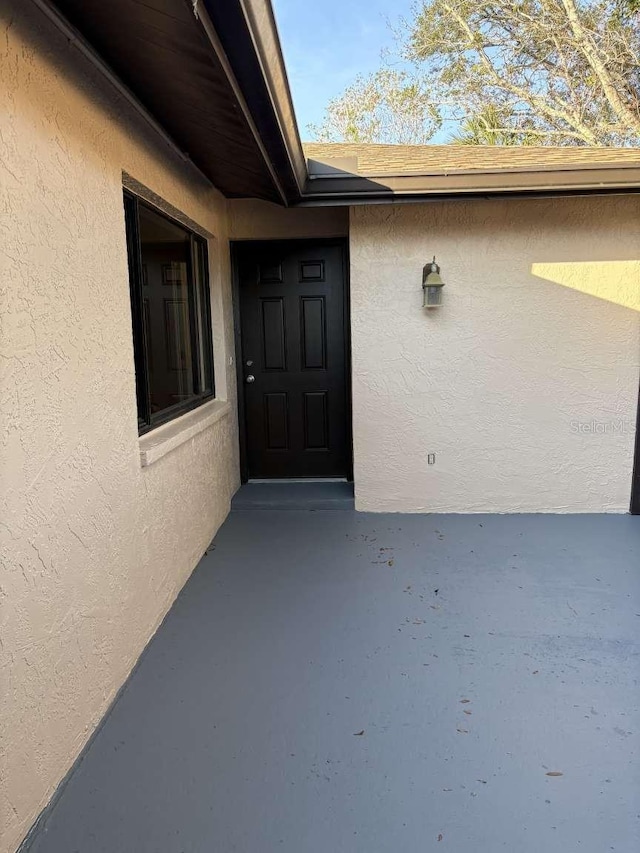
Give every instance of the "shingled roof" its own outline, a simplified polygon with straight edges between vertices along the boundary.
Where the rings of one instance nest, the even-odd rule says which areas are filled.
[[[580,193],[640,192],[640,148],[462,146],[458,145],[419,146],[337,143],[304,143],[303,147],[309,176],[302,203],[374,203],[379,201],[414,200],[470,195],[487,197],[509,193],[548,195]]]
[[[640,167],[640,148],[492,146],[440,145],[427,146],[374,144],[329,143],[302,143],[306,158],[323,162],[334,160],[355,160],[355,170],[358,175],[369,177],[389,175],[417,175],[484,172],[579,169],[598,168],[605,166]]]

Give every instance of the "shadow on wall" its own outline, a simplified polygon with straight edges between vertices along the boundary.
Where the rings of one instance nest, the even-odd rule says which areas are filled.
[[[532,264],[531,271],[534,276],[640,312],[640,261],[622,261],[537,263]]]

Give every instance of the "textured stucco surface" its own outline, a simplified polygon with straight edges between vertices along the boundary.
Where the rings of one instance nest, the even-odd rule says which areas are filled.
[[[640,311],[640,260],[617,261],[540,263],[532,265],[532,271],[535,276],[590,295],[602,299]]]
[[[206,181],[167,148],[114,92],[42,18],[33,5],[16,2],[2,2],[0,132],[0,388],[0,540],[2,617],[0,851],[13,850],[70,766],[225,517],[238,480],[235,410],[146,469],[141,467],[136,415],[134,366],[122,196],[123,170],[215,236],[210,245],[217,389],[235,403],[233,368],[226,359],[233,346],[225,201]]]
[[[350,225],[354,446],[357,509],[418,512],[625,511],[629,509],[640,364],[640,316],[637,311],[534,276],[531,265],[640,260],[640,198],[629,196],[590,199],[477,201],[351,208]],[[436,254],[446,283],[443,307],[429,313],[422,309],[421,269]],[[428,465],[428,453],[436,454],[435,464]]]
[[[265,201],[250,199],[235,199],[229,201],[229,237],[234,240],[251,239],[296,239],[301,238],[346,236],[349,231],[349,212],[347,207],[333,208],[310,208],[288,209]]]

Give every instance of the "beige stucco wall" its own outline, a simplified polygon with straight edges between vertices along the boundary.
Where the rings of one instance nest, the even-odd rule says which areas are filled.
[[[35,6],[14,1],[3,4],[3,36],[0,42],[0,356],[0,462],[1,656],[0,851],[13,851],[83,746],[226,515],[231,495],[238,483],[235,410],[149,466],[142,469],[137,428],[129,291],[122,198],[123,169],[216,237],[210,244],[217,387],[234,404],[234,368],[227,363],[233,345],[225,200],[163,143],[51,27],[41,22]]]
[[[640,288],[640,197],[631,196],[588,199],[478,201],[352,208],[350,224],[355,478],[357,506],[360,510],[422,512],[629,511],[633,457],[633,439],[640,372],[640,316],[630,296]],[[422,310],[421,269],[436,254],[446,283],[443,307],[430,313]],[[599,295],[609,296],[613,302],[582,292],[584,266],[597,261],[609,284]],[[428,465],[427,454],[436,453],[436,464]]]
[[[233,240],[258,239],[264,240],[277,239],[326,238],[348,235],[349,230],[349,211],[348,207],[328,208],[285,208],[265,201],[248,199],[229,200],[229,237]]]

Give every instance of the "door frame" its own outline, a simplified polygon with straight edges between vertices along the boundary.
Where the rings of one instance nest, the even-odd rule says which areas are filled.
[[[343,266],[344,330],[345,361],[346,433],[348,454],[347,481],[353,481],[352,387],[351,352],[350,281],[349,237],[329,238],[246,239],[248,240],[230,240],[232,280],[232,291],[237,392],[240,474],[242,484],[249,480],[247,444],[247,430],[242,349],[240,293],[240,281],[238,267],[238,251],[248,245],[263,246],[267,244],[288,244],[295,248],[338,246],[342,249]]]
[[[631,494],[631,498],[630,513],[636,515],[640,515],[640,389],[639,392],[636,424],[635,445],[635,459],[633,468]]]

